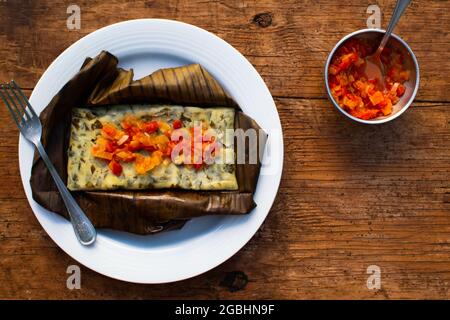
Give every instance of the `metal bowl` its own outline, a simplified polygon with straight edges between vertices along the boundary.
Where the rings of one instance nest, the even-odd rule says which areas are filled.
[[[417,59],[413,52],[406,42],[402,40],[399,36],[392,34],[387,45],[398,49],[405,56],[405,68],[410,71],[410,79],[404,83],[406,90],[404,94],[397,103],[393,106],[393,110],[391,114],[387,116],[382,116],[369,120],[360,119],[349,114],[334,100],[329,87],[328,76],[328,69],[335,52],[347,41],[351,39],[368,39],[375,46],[380,43],[381,39],[385,32],[384,30],[374,29],[364,29],[349,34],[339,41],[330,53],[327,59],[325,67],[325,84],[327,92],[329,98],[337,109],[346,116],[351,119],[358,122],[368,124],[381,124],[392,120],[400,116],[412,103],[417,93],[419,86],[419,68]]]

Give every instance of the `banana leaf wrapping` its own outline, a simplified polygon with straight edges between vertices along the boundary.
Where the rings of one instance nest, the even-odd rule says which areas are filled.
[[[118,68],[118,59],[110,53],[104,51],[94,58],[87,58],[79,71],[58,93],[40,115],[43,128],[42,142],[63,181],[67,181],[67,151],[69,143],[72,108],[83,106],[93,108],[103,105],[142,103],[167,103],[205,107],[222,106],[236,108],[235,128],[261,130],[256,122],[244,114],[236,103],[227,94],[217,81],[199,64],[159,70],[139,80],[133,81],[133,71]],[[236,175],[239,187],[238,191],[193,191],[177,189],[155,189],[135,191],[118,190],[110,191],[84,191],[72,192],[75,198],[95,227],[120,230],[138,234],[149,234],[181,227],[189,218],[215,214],[245,214],[250,212],[256,205],[253,199],[261,165],[259,161],[255,164],[236,164]],[[31,184],[34,199],[42,206],[49,210],[68,217],[64,204],[43,161],[36,152],[32,169]],[[265,136],[258,136],[259,145],[265,145]],[[246,147],[246,156],[253,151]]]

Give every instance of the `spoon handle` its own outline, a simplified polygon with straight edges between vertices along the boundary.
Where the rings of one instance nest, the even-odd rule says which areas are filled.
[[[397,2],[393,13],[387,29],[381,42],[378,48],[377,53],[381,54],[381,53],[385,46],[392,32],[399,20],[405,10],[411,1],[412,0],[397,0]]]

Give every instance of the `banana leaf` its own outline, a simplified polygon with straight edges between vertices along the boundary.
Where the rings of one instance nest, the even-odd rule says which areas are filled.
[[[69,141],[72,108],[83,106],[95,109],[96,106],[139,103],[163,103],[204,107],[224,106],[236,108],[235,128],[250,129],[261,129],[256,122],[243,113],[241,109],[214,78],[198,63],[175,68],[162,69],[138,80],[133,80],[133,71],[118,68],[118,59],[110,53],[104,51],[94,58],[87,58],[78,73],[56,94],[40,116],[43,128],[42,142],[50,158],[63,180],[67,182],[67,152]],[[191,218],[207,215],[236,215],[249,213],[256,205],[253,199],[261,166],[259,161],[255,164],[237,164],[236,173],[239,189],[235,191],[192,191],[177,189],[157,189],[134,191],[121,190],[107,191],[83,191],[73,192],[74,197],[96,227],[119,230],[139,234],[150,234],[182,227],[185,222]],[[32,168],[31,183],[34,200],[46,209],[68,217],[64,204],[51,177],[42,159],[36,152]],[[258,137],[260,146],[265,144],[265,135]]]

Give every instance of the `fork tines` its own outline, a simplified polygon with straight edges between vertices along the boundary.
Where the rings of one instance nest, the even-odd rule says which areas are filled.
[[[30,120],[34,117],[38,117],[31,106],[27,98],[14,80],[6,84],[0,84],[0,95],[7,107],[12,117],[18,126],[20,126],[23,120],[25,121]]]

